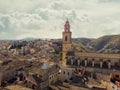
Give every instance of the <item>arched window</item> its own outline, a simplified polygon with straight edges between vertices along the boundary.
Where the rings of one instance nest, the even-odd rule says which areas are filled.
[[[68,71],[68,75],[69,77],[69,73]]]
[[[65,36],[65,41],[67,41],[67,36]]]
[[[116,78],[119,78],[119,75],[116,75]]]

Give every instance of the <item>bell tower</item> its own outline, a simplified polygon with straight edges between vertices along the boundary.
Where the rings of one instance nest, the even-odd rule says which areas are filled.
[[[61,34],[63,35],[62,40],[62,65],[64,65],[65,67],[66,63],[66,55],[68,51],[71,51],[71,44],[72,46],[71,41],[71,34],[69,21],[67,20],[64,26],[64,32]]]

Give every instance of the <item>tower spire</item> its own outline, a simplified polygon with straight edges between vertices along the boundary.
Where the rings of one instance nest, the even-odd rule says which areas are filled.
[[[70,25],[68,19],[68,17],[64,26],[64,30],[65,32],[69,32],[70,30]]]

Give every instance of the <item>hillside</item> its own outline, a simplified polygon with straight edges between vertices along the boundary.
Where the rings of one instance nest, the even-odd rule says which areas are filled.
[[[95,39],[89,38],[74,38],[73,37],[72,42],[79,44],[82,43],[83,45],[87,45],[89,43],[93,40]]]
[[[73,47],[74,51],[81,52],[91,52],[91,50],[81,43],[77,44],[78,43],[73,43]]]
[[[97,39],[92,40],[91,42],[86,45],[91,49],[91,50],[103,53],[120,53],[120,35],[110,35],[108,36],[104,36]]]

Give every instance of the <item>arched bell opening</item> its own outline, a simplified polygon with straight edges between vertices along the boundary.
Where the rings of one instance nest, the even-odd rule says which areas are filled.
[[[103,68],[108,68],[108,62],[107,61],[103,61],[103,66],[102,64]]]

